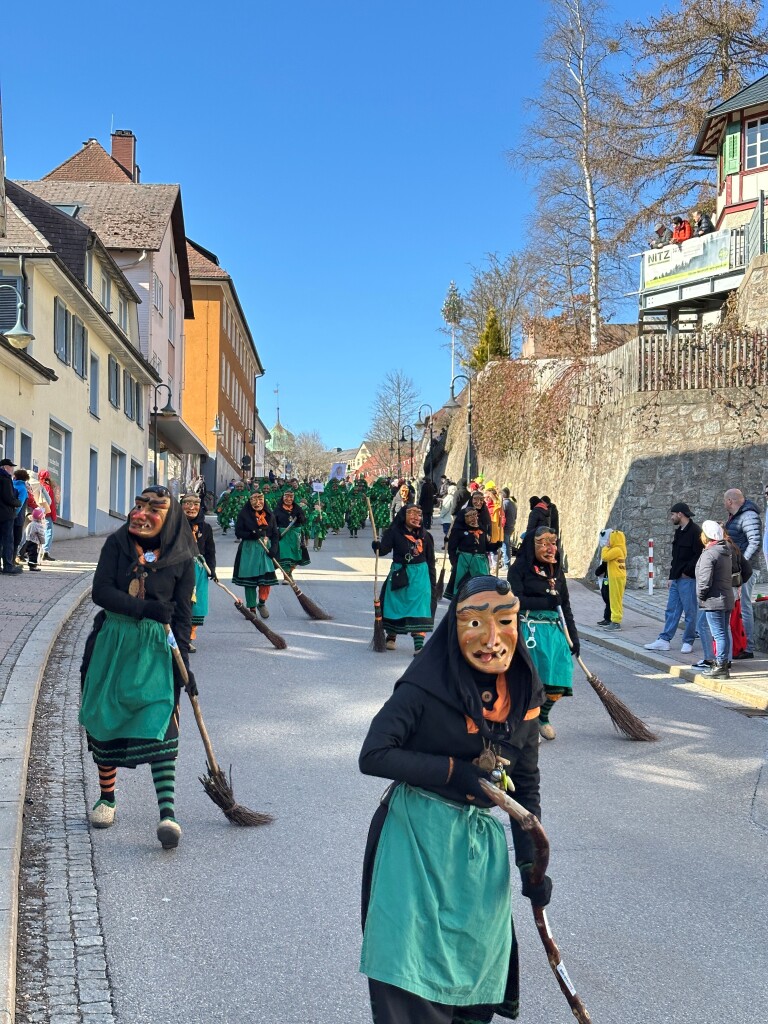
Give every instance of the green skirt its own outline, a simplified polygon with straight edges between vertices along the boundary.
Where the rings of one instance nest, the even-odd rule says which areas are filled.
[[[89,748],[98,764],[134,767],[138,764],[176,757],[178,752],[178,689],[174,682],[171,652],[162,624],[146,618],[140,620],[106,611],[104,624],[97,634],[84,680],[79,721],[87,731]]]
[[[209,609],[209,580],[208,575],[200,561],[195,559],[195,586],[192,609],[192,624],[197,625],[202,624],[204,621]]]
[[[431,632],[434,628],[434,618],[431,611],[432,589],[428,565],[424,562],[407,565],[408,586],[394,591],[389,584],[392,574],[401,568],[401,564],[393,562],[390,572],[381,590],[381,604],[384,629],[387,634],[406,634],[414,632]]]
[[[278,560],[282,568],[291,573],[297,565],[308,564],[308,560],[303,558],[301,548],[301,534],[297,528],[291,528],[280,538]]]
[[[547,693],[568,696],[572,695],[573,664],[570,649],[559,623],[559,614],[554,611],[529,611],[519,617],[519,626],[522,637]]]
[[[468,552],[459,552],[457,562],[451,573],[448,585],[444,593],[444,597],[449,600],[453,599],[466,579],[489,574],[489,567],[487,555],[483,554],[475,554]]]
[[[452,803],[422,789],[399,784],[392,795],[376,852],[359,969],[363,974],[435,1002],[455,1007],[504,1002],[512,948],[509,854],[503,826],[488,810]]]
[[[245,587],[272,586],[277,584],[277,579],[272,561],[260,540],[244,540],[240,543],[236,555],[233,573],[233,584]]]

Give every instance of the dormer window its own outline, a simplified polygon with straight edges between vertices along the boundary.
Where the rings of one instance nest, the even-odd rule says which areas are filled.
[[[745,138],[746,145],[745,162],[745,169],[749,170],[768,165],[768,115],[746,121]]]

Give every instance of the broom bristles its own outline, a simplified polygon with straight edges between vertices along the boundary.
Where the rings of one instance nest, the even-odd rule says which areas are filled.
[[[274,632],[249,609],[241,602],[236,602],[235,606],[239,612],[263,634],[276,649],[283,650],[287,648],[287,643],[283,637]]]
[[[374,599],[374,611],[375,617],[373,637],[370,644],[370,648],[377,653],[384,653],[386,650],[386,639],[381,612],[381,605],[379,599]]]
[[[270,823],[274,820],[272,815],[262,812],[256,812],[236,802],[231,784],[231,767],[229,779],[221,769],[214,770],[208,765],[207,775],[198,777],[208,796],[224,813],[228,820],[234,824],[245,827],[250,827]]]
[[[621,734],[634,741],[651,742],[657,741],[658,737],[648,729],[644,722],[640,719],[595,675],[587,671],[587,679],[594,689],[606,710],[615,729]]]
[[[294,591],[303,610],[314,620],[325,621],[331,620],[332,616],[326,612],[307,595],[297,587]]]

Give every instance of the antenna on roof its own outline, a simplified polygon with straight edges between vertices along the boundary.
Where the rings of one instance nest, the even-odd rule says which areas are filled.
[[[110,136],[114,133],[114,114],[111,115]]]

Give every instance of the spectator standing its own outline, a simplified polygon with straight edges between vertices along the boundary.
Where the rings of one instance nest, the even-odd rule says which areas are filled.
[[[705,546],[695,566],[696,591],[699,607],[705,611],[707,623],[715,645],[715,662],[704,674],[712,678],[730,678],[729,667],[731,656],[730,614],[734,604],[732,582],[732,561],[729,547],[724,538],[723,529],[718,523],[710,520],[703,522],[700,535]]]
[[[441,475],[440,483],[438,489],[438,497],[442,500],[446,496],[450,482],[445,474]]]
[[[46,515],[45,526],[46,535],[44,547],[42,555],[42,560],[49,561],[56,561],[50,553],[53,537],[53,525],[57,520],[57,511],[55,495],[52,481],[48,470],[42,470],[39,474],[39,480],[41,485],[47,496],[49,506],[49,510]]]
[[[512,537],[514,535],[517,517],[517,508],[516,499],[510,493],[510,489],[506,487],[502,489],[502,500],[504,525],[503,530],[503,541],[504,555],[506,562],[507,569],[511,562]]]
[[[672,243],[680,244],[691,238],[693,233],[692,227],[688,219],[684,220],[679,216],[673,219]]]
[[[672,233],[668,227],[663,223],[659,222],[654,230],[654,236],[649,243],[649,247],[653,249],[660,249],[672,243]]]
[[[24,549],[28,559],[30,571],[41,571],[38,562],[38,556],[45,542],[45,514],[43,508],[39,507],[32,511],[32,518],[26,529]]]
[[[13,485],[21,505],[16,515],[14,522],[13,549],[16,563],[20,562],[19,550],[24,532],[25,520],[28,511],[29,493],[26,482],[30,478],[28,473],[25,469],[21,468],[15,470],[13,474]]]
[[[542,495],[540,500],[547,507],[549,515],[549,524],[554,533],[560,538],[559,510],[550,497],[546,495]],[[567,569],[564,565],[564,571],[567,572]]]
[[[447,486],[446,494],[442,498],[440,510],[440,520],[443,532],[443,545],[445,548],[453,517],[452,512],[452,508],[456,491],[456,485],[449,482]]]
[[[753,572],[749,579],[743,582],[741,588],[741,605],[742,619],[746,636],[746,649],[737,656],[738,659],[752,659],[754,655],[754,612],[752,604],[752,594],[756,582],[762,538],[762,526],[759,510],[753,502],[745,498],[741,490],[732,487],[724,493],[724,504],[729,516],[726,525],[728,533],[752,568]]]
[[[715,231],[714,226],[710,217],[706,213],[696,210],[693,213],[694,222],[693,229],[693,236],[699,237]]]
[[[470,493],[465,478],[460,478],[457,485],[451,509],[451,515],[455,518],[460,509],[466,505],[470,498]]]
[[[435,487],[430,477],[426,477],[422,482],[418,501],[419,507],[421,508],[423,517],[423,527],[428,530],[432,528],[432,522],[435,500]]]
[[[606,565],[609,594],[610,620],[605,626],[606,631],[620,631],[623,618],[623,597],[626,585],[627,574],[626,569],[627,548],[624,532],[617,530],[610,530],[608,542],[601,552],[602,562]]]
[[[13,482],[11,471],[17,467],[11,460],[6,458],[0,461],[0,557],[3,563],[2,574],[15,575],[22,573],[22,569],[15,565],[15,555],[13,542],[15,517],[20,505]]]
[[[530,512],[526,528],[526,533],[530,532],[534,533],[538,527],[543,526],[551,527],[549,506],[545,500],[536,496],[529,497]]]
[[[676,526],[672,546],[672,558],[668,584],[669,592],[665,615],[664,628],[655,641],[645,645],[645,649],[668,651],[680,621],[681,614],[685,613],[685,624],[680,653],[691,653],[695,639],[698,608],[695,585],[695,567],[703,548],[701,529],[694,521],[692,512],[686,503],[680,502],[672,506],[670,513],[671,522]]]

